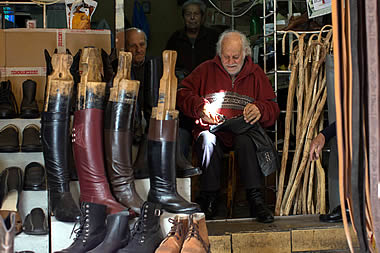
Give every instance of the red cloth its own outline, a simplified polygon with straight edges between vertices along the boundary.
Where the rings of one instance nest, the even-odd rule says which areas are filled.
[[[215,56],[212,60],[208,60],[200,65],[188,76],[181,82],[181,87],[177,93],[177,105],[182,112],[195,120],[200,118],[199,114],[205,103],[209,103],[216,107],[218,113],[222,114],[229,118],[240,115],[242,115],[244,107],[249,103],[255,104],[261,112],[261,117],[259,121],[264,128],[274,124],[279,114],[279,108],[275,100],[276,96],[269,80],[263,71],[258,65],[253,63],[250,57],[246,57],[243,68],[233,81],[228,73],[223,67],[219,56]],[[222,132],[217,134],[227,146],[231,146],[233,137],[232,133]],[[198,124],[193,131],[193,136],[196,139],[201,131],[210,129],[208,126],[203,126]]]

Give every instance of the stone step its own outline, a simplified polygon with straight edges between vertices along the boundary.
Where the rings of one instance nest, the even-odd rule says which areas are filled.
[[[320,222],[317,215],[295,215],[297,216],[275,217],[274,223],[265,224],[256,222],[255,219],[242,219],[207,221],[208,232],[211,245],[211,251],[220,253],[229,252],[243,252],[252,253],[256,252],[265,253],[274,252],[278,253],[303,252],[318,252],[322,251],[331,252],[335,251],[342,252],[349,251],[344,229],[342,223],[324,223]],[[354,239],[354,247],[359,247],[358,242]]]

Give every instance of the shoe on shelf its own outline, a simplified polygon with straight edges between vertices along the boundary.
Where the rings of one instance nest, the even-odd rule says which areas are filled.
[[[343,221],[341,207],[341,205],[339,205],[333,209],[330,213],[326,214],[322,214],[319,216],[319,220],[322,222],[334,223],[341,222]],[[346,215],[349,221],[350,217],[349,210],[347,206],[346,211]]]
[[[48,225],[47,218],[42,208],[38,207],[35,208],[34,207],[26,217],[23,224],[23,232],[27,234],[34,235],[44,235],[48,234],[49,230]]]
[[[23,135],[21,149],[22,152],[42,152],[42,145],[40,139],[40,129],[37,125],[33,124],[26,125],[23,131]]]
[[[28,119],[41,117],[38,108],[37,102],[35,98],[36,94],[36,89],[37,83],[33,80],[27,79],[22,83],[23,96],[20,108],[20,118]]]
[[[39,163],[37,162],[31,162],[25,167],[24,174],[24,181],[23,190],[26,191],[42,191],[46,190],[46,176],[44,167]]]
[[[17,126],[13,124],[11,124],[4,126],[0,131],[0,152],[18,152],[20,151],[19,140],[19,130]]]
[[[18,109],[15,97],[12,91],[11,84],[12,83],[8,80],[9,81],[2,81],[0,84],[0,118],[3,119],[7,119],[14,118],[18,117]]]

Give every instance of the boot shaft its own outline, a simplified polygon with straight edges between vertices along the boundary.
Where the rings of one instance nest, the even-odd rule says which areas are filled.
[[[16,231],[15,229],[16,215],[14,212],[11,212],[8,217],[4,220],[0,217],[0,252],[5,253],[13,253],[14,251],[14,239]]]

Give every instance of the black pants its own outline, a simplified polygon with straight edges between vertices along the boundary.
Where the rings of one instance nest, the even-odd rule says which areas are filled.
[[[223,167],[223,154],[229,150],[217,136],[207,131],[203,131],[199,136],[195,144],[195,148],[198,160],[198,166],[200,166],[203,172],[201,176],[201,191],[216,191],[220,189],[220,180],[221,170]],[[263,175],[258,165],[256,153],[256,146],[248,136],[243,134],[235,137],[234,140],[234,144],[232,148],[235,152],[235,158],[237,162],[240,173],[240,178],[245,188],[245,189],[258,188],[262,188]]]

